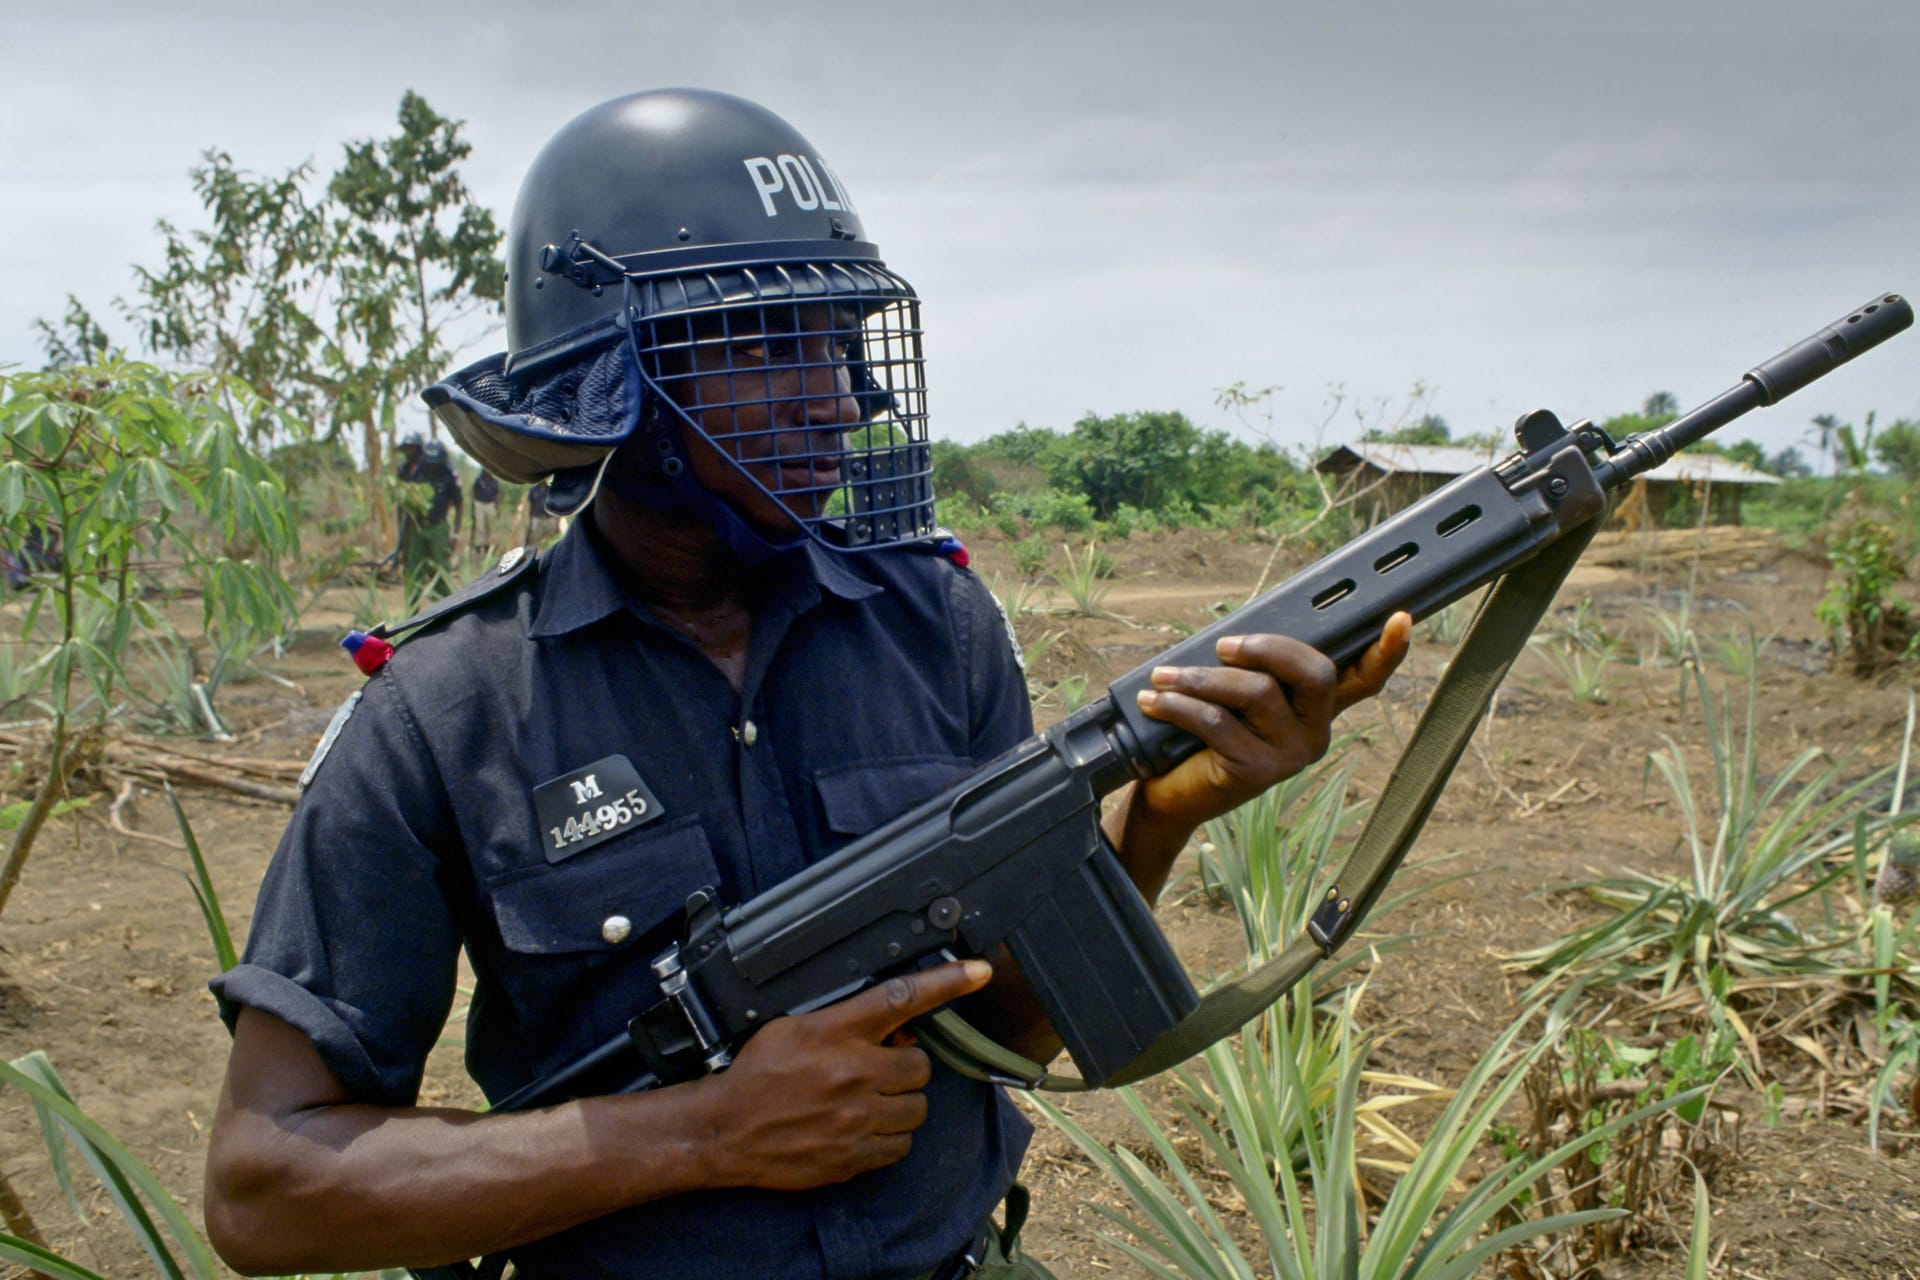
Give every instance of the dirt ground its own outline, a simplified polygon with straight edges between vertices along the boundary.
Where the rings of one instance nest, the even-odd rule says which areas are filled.
[[[1511,1017],[1523,980],[1503,970],[1500,955],[1568,933],[1592,910],[1554,887],[1604,869],[1678,869],[1679,818],[1644,764],[1664,734],[1699,742],[1697,722],[1683,715],[1674,668],[1616,664],[1606,705],[1575,705],[1560,680],[1530,656],[1511,679],[1420,842],[1410,880],[1447,880],[1395,913],[1392,931],[1424,935],[1412,949],[1385,957],[1373,971],[1361,1015],[1380,1041],[1373,1065],[1446,1083],[1456,1080]],[[121,815],[136,839],[109,828],[113,779],[106,794],[47,830],[0,925],[0,1055],[46,1050],[83,1106],[141,1156],[197,1217],[206,1135],[227,1045],[205,985],[214,965],[162,798],[144,790]],[[1711,633],[1752,627],[1766,641],[1760,666],[1767,769],[1810,745],[1857,754],[1855,772],[1894,758],[1906,710],[1905,688],[1828,673],[1814,614],[1827,566],[1751,531],[1728,531],[1695,560],[1693,535],[1611,535],[1592,550],[1558,603],[1564,611],[1584,601],[1615,636],[1651,649],[1650,605],[1677,611],[1691,576],[1697,623]],[[1879,1156],[1869,1154],[1859,1082],[1826,1077],[1812,1054],[1772,1065],[1789,1082],[1790,1102],[1777,1128],[1758,1123],[1758,1099],[1732,1094],[1748,1115],[1737,1154],[1713,1179],[1716,1276],[1920,1276],[1920,1146],[1903,1116]],[[1100,618],[1036,611],[1018,620],[1027,645],[1053,634],[1030,673],[1047,718],[1058,715],[1083,675],[1093,693],[1265,582],[1279,581],[1299,560],[1254,539],[1188,532],[1144,534],[1106,548],[1118,565]],[[269,669],[291,687],[262,678],[228,689],[221,702],[240,740],[184,745],[208,756],[302,762],[357,676],[335,644],[350,607],[309,614],[300,642]],[[1027,1245],[1065,1280],[1136,1274],[1088,1202],[1119,1203],[1068,1142],[1041,1123],[1025,1172],[1037,1200]],[[31,1113],[16,1095],[0,1093],[0,1164],[53,1244],[109,1277],[151,1274],[105,1197],[91,1191],[84,1223],[59,1199]],[[238,935],[287,812],[284,806],[199,788],[182,794]],[[1376,794],[1449,649],[1425,638],[1381,701],[1354,713],[1354,789],[1362,799]],[[1239,925],[1177,877],[1159,914],[1195,974],[1219,974],[1240,958]],[[976,568],[1007,597],[1019,580],[1010,547],[989,537],[974,546]],[[456,1052],[442,1049],[428,1074],[430,1098],[472,1101]],[[1073,1104],[1080,1120],[1108,1138],[1133,1138],[1117,1103],[1097,1096]],[[1651,1247],[1605,1270],[1614,1277],[1679,1275],[1680,1254]],[[1029,603],[1065,604],[1041,591]]]

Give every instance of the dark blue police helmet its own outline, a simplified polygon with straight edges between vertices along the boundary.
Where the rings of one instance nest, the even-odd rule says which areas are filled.
[[[707,438],[724,464],[789,514],[794,530],[841,550],[886,545],[930,532],[933,517],[918,299],[907,282],[886,267],[837,171],[804,136],[771,111],[737,97],[705,90],[673,89],[632,94],[592,108],[564,126],[536,157],[522,184],[506,237],[508,350],[429,389],[425,397],[458,442],[494,473],[521,483],[599,463],[645,425],[657,444],[662,486],[687,496],[684,426]]]
[[[670,89],[632,94],[589,109],[562,128],[537,155],[519,189],[507,236],[508,373],[520,373],[601,342],[618,330],[622,273],[651,281],[786,262],[878,263],[845,187],[819,151],[781,117],[745,99],[708,90]]]

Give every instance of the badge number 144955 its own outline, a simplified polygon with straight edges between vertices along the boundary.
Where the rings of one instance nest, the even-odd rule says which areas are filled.
[[[650,810],[646,799],[635,788],[576,816],[569,816],[563,824],[550,827],[548,831],[555,851],[561,851],[584,840],[618,831],[645,818]]]
[[[533,797],[539,831],[543,834],[547,861],[557,863],[613,838],[630,829],[663,818],[662,804],[624,755],[614,755],[573,770],[534,788]]]

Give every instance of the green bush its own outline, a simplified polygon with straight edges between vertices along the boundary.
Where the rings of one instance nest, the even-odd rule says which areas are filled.
[[[1036,497],[1029,508],[1031,520],[1036,527],[1049,527],[1072,533],[1088,532],[1095,524],[1094,508],[1086,495],[1078,492],[1050,492]]]
[[[1113,539],[1127,540],[1137,528],[1142,528],[1145,514],[1128,504],[1121,504],[1104,524],[1103,528],[1105,535]]]
[[[1919,640],[1909,606],[1894,597],[1895,585],[1905,578],[1905,556],[1892,529],[1878,521],[1862,519],[1846,530],[1829,551],[1837,576],[1829,581],[1827,593],[1817,609],[1817,616],[1826,629],[1837,654],[1844,649],[1856,674],[1870,675],[1890,663],[1910,659]]]
[[[1026,579],[1036,580],[1045,572],[1052,555],[1052,546],[1043,538],[1034,536],[1023,539],[1015,544],[1012,549],[1016,567]]]
[[[993,521],[992,514],[965,495],[953,497],[936,497],[936,525],[957,531],[968,532],[988,527]]]
[[[1201,429],[1178,413],[1141,412],[1083,417],[1068,434],[1022,425],[974,444],[935,442],[934,461],[940,494],[993,512],[1006,536],[1019,537],[1018,522],[1076,533],[1090,532],[1097,521],[1122,538],[1138,527],[1202,525],[1267,525],[1319,499],[1310,481],[1281,450],[1269,444],[1251,445],[1222,431]]]

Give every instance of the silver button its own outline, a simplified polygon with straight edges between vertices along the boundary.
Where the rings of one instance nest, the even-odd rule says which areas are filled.
[[[743,725],[741,731],[741,740],[745,746],[752,747],[757,740],[758,735],[757,726],[750,720],[746,720]]]
[[[616,914],[609,917],[601,924],[601,935],[604,941],[612,945],[617,945],[625,941],[631,934],[631,922],[626,916]]]
[[[497,573],[504,576],[512,571],[520,562],[524,555],[524,547],[514,547],[506,552],[502,557],[497,568]]]

